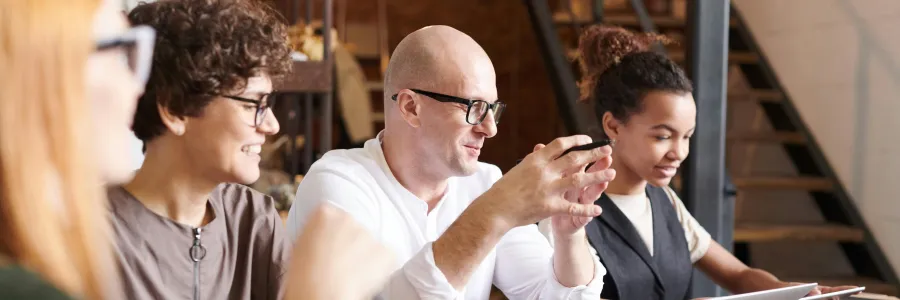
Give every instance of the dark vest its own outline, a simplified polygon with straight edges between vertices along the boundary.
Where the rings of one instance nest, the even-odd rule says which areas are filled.
[[[693,271],[689,251],[684,232],[678,220],[676,212],[664,189],[647,185],[646,192],[649,197],[652,211],[654,256],[650,255],[647,247],[630,221],[605,193],[595,203],[602,207],[603,213],[591,221],[586,228],[589,242],[597,251],[600,260],[607,270],[601,295],[603,299],[679,300],[687,299]]]

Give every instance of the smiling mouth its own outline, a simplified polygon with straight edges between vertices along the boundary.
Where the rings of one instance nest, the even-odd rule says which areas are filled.
[[[245,154],[252,155],[259,155],[261,152],[261,145],[246,145],[241,148],[241,149]]]

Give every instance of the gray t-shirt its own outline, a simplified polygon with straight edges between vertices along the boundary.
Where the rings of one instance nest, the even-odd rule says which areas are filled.
[[[220,184],[210,194],[207,206],[215,213],[214,219],[200,229],[199,236],[194,228],[156,214],[147,208],[122,187],[112,187],[107,190],[116,242],[120,273],[125,293],[129,299],[195,299],[195,293],[199,293],[199,299],[281,299],[283,295],[283,278],[287,267],[290,245],[285,235],[282,221],[275,208],[272,198],[245,186],[237,184]]]

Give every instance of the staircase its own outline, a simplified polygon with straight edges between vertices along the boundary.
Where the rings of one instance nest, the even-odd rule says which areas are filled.
[[[768,269],[785,281],[817,282],[823,285],[864,285],[868,292],[892,295],[898,295],[898,282],[896,276],[849,195],[837,178],[817,144],[771,70],[764,54],[759,51],[753,37],[744,26],[740,13],[732,9],[729,34],[729,76],[727,146],[729,155],[727,169],[738,192],[735,207],[734,254],[750,266]],[[526,0],[542,47],[569,60],[575,57],[579,29],[598,20],[634,30],[654,30],[674,38],[678,43],[665,50],[672,59],[684,66],[686,41],[685,0],[604,1],[592,0]],[[823,245],[839,249],[831,252],[840,257],[828,257],[799,267],[816,270],[839,261],[848,261],[850,275],[819,273],[815,276],[795,278],[791,272],[778,273],[779,264],[800,264],[785,258],[753,257],[751,249],[781,245],[781,249],[802,256],[806,253],[814,253]],[[797,222],[795,218],[756,220],[745,213],[765,204],[776,210],[795,205],[785,202],[771,202],[751,195],[788,195],[785,201],[801,201],[806,197],[821,216],[808,222]],[[576,120],[578,124],[568,126],[570,131],[583,132],[594,120],[587,120],[574,102],[567,81],[578,77],[573,63],[568,68],[570,74],[550,72],[556,89],[561,113],[564,118]],[[787,164],[778,167],[788,172],[758,172],[756,165],[774,163],[768,160],[755,160],[763,149],[774,149],[787,157]],[[556,38],[542,36],[541,29],[551,25],[546,23],[552,21]],[[552,19],[537,17],[533,10],[553,10]],[[646,14],[646,2],[662,8]],[[547,55],[548,64],[558,65],[559,58]],[[740,124],[732,120],[745,119]]]
[[[338,34],[345,46],[353,55],[366,80],[364,86],[371,105],[370,119],[373,123],[374,131],[369,139],[383,129],[384,125],[383,96],[383,76],[390,58],[390,52],[388,48],[387,0],[376,0],[369,4],[374,6],[374,22],[370,21],[366,22],[359,20],[347,22],[347,12],[349,4],[347,0],[339,0],[336,14]],[[339,139],[337,148],[349,148],[362,147],[363,142],[351,140],[346,129],[346,120],[342,120]]]
[[[389,55],[386,49],[386,37],[382,38],[379,36],[386,35],[386,31],[380,24],[348,23],[346,27],[345,41],[363,72],[366,80],[365,85],[372,108],[371,117],[375,128],[374,135],[384,127],[383,94],[383,76],[389,59]],[[340,139],[338,148],[348,148],[361,147],[361,144],[348,141],[346,135]]]

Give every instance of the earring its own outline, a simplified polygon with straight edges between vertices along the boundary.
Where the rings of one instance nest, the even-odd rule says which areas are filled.
[[[181,136],[183,133],[183,129],[181,128],[179,128],[175,130],[175,134],[178,136]]]
[[[611,148],[614,148],[616,143],[616,140],[615,139],[611,139],[610,142],[610,144],[609,144]]]

